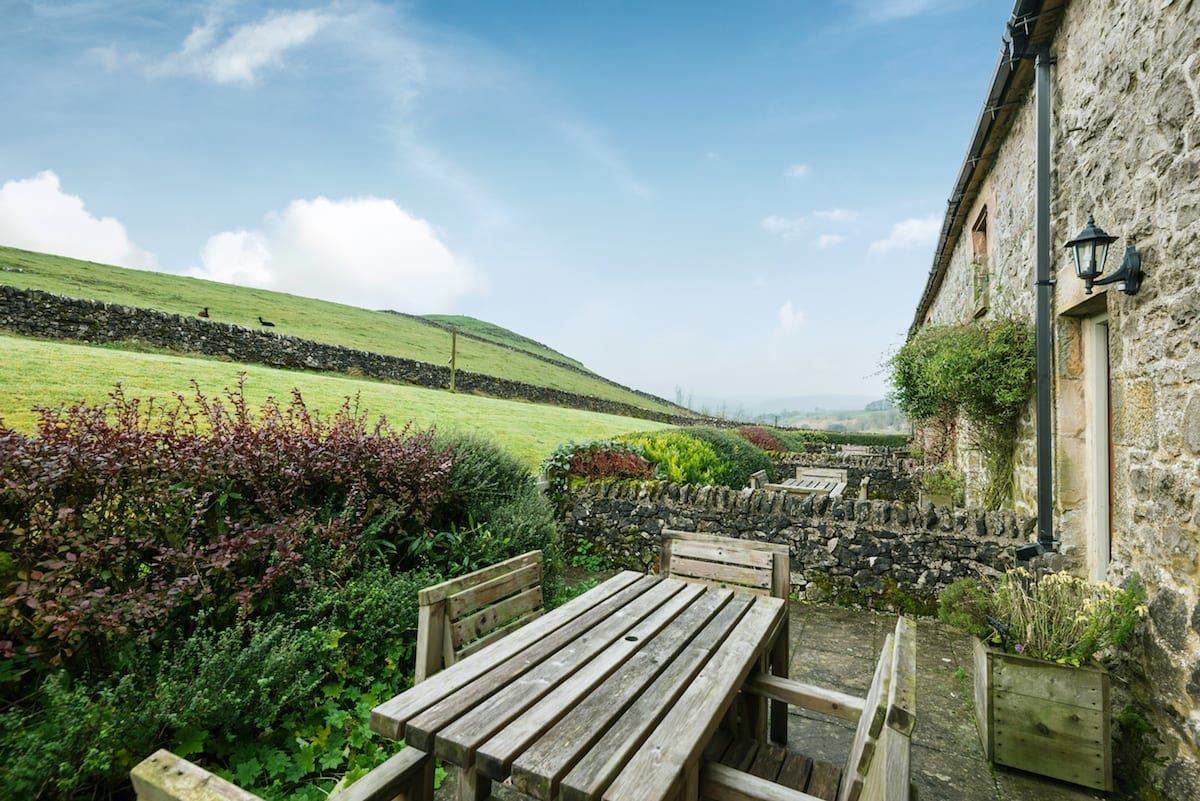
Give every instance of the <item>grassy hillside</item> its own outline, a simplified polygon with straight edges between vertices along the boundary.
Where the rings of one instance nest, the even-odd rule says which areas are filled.
[[[562,363],[586,370],[583,364],[541,343],[502,327],[470,316],[439,314],[426,314],[424,318],[453,327],[462,332],[494,342],[516,348]]]
[[[184,315],[193,315],[206,306],[213,320],[258,328],[257,316],[276,322],[275,331],[317,341],[446,365],[450,355],[450,334],[442,328],[415,318],[264,290],[248,288],[170,274],[127,269],[0,246],[0,283],[113,303],[151,308]],[[457,351],[458,368],[625,403],[658,411],[679,411],[665,403],[657,402],[591,377],[485,342],[460,338]]]
[[[311,407],[331,411],[347,396],[360,395],[362,406],[374,417],[382,413],[397,426],[410,419],[420,426],[436,425],[443,430],[466,430],[487,434],[533,467],[561,442],[605,437],[666,427],[646,420],[371,381],[324,374],[296,372],[188,357],[134,352],[0,335],[0,416],[6,424],[27,431],[35,421],[32,407],[82,399],[91,402],[101,401],[119,380],[128,396],[170,398],[171,392],[190,393],[189,380],[196,379],[206,394],[214,395],[236,382],[239,372],[247,373],[247,396],[257,404],[270,394],[283,398],[297,386]]]

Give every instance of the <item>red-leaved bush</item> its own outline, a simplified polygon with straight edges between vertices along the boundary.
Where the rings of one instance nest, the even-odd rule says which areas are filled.
[[[788,449],[772,434],[767,429],[757,426],[741,426],[736,430],[741,436],[752,444],[766,451],[783,451]]]
[[[590,480],[599,479],[653,479],[655,475],[654,465],[638,454],[628,450],[600,447],[592,447],[576,451],[570,458],[570,475]]]
[[[432,433],[391,429],[383,419],[373,426],[349,399],[329,418],[310,412],[297,390],[283,406],[270,400],[252,414],[240,385],[222,398],[208,398],[195,386],[194,396],[163,405],[127,398],[118,386],[106,405],[42,409],[35,433],[26,436],[0,423],[0,657],[22,654],[55,664],[101,657],[107,645],[134,634],[151,634],[168,625],[185,625],[198,612],[231,620],[269,606],[274,593],[302,582],[314,548],[335,556],[315,562],[328,570],[347,563],[366,541],[396,540],[420,530],[434,508],[450,468],[450,454],[432,445]]]

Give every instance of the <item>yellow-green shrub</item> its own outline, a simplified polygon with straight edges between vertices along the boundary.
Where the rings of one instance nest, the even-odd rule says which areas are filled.
[[[650,433],[631,434],[620,437],[619,441],[641,448],[649,460],[659,466],[668,479],[675,482],[711,485],[720,483],[727,469],[726,461],[719,455],[713,446],[682,432],[667,431]]]

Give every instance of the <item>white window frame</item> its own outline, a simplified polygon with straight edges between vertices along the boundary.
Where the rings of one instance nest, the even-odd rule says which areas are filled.
[[[1107,581],[1111,558],[1110,522],[1111,484],[1110,467],[1109,350],[1109,317],[1105,314],[1083,320],[1083,341],[1085,377],[1085,396],[1088,419],[1086,431],[1088,476],[1088,512],[1087,559],[1090,578],[1095,581]]]

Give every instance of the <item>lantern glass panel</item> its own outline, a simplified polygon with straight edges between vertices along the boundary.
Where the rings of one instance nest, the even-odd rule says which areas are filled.
[[[1096,258],[1095,250],[1096,242],[1089,239],[1075,244],[1076,268],[1078,277],[1084,279],[1093,278],[1097,275],[1095,258]]]
[[[1110,242],[1099,241],[1096,245],[1096,274],[1100,275],[1104,273]]]

